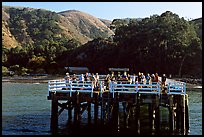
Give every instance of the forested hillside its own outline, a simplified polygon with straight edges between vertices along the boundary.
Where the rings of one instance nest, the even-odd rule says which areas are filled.
[[[82,47],[80,47],[75,50],[70,58],[76,58],[73,60],[66,60],[71,64],[81,64],[86,65],[94,71],[104,71],[108,67],[126,67],[130,68],[131,72],[140,72],[138,71],[153,73],[158,72],[161,74],[163,73],[176,75],[181,76],[187,76],[202,77],[202,39],[199,38],[202,36],[202,30],[200,30],[200,21],[198,25],[196,21],[188,21],[169,11],[168,11],[160,15],[155,15],[145,18],[141,20],[133,19],[128,21],[126,20],[114,19],[111,25],[114,30],[115,30],[115,34],[112,41],[108,41],[103,39],[99,39],[89,42]]]
[[[126,67],[130,68],[130,73],[146,72],[153,73],[157,72],[161,74],[163,73],[182,76],[186,75],[198,77],[202,77],[202,19],[188,21],[174,13],[167,11],[159,15],[155,15],[142,19],[114,19],[108,26],[108,21],[96,18],[90,15],[75,10],[58,13],[48,11],[39,9],[20,8],[3,8],[2,33],[3,42],[2,53],[2,66],[3,72],[11,70],[20,75],[28,73],[42,73],[55,74],[64,73],[64,66],[87,66],[91,72],[96,72],[103,73],[107,72],[108,67]]]

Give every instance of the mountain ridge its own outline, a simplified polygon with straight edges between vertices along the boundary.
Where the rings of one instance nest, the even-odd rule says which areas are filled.
[[[100,19],[99,19],[87,13],[76,10],[68,10],[56,13],[45,9],[38,9],[26,7],[24,7],[2,6],[2,32],[3,46],[6,48],[10,48],[18,46],[20,46],[26,43],[26,39],[31,42],[28,44],[32,44],[32,40],[35,44],[35,40],[32,39],[33,36],[30,34],[33,33],[27,30],[31,30],[36,27],[35,25],[32,26],[34,28],[29,28],[32,27],[27,25],[29,24],[28,20],[29,16],[32,16],[32,20],[40,22],[38,18],[39,18],[38,14],[42,14],[41,20],[47,19],[48,21],[53,18],[57,18],[51,23],[57,25],[56,27],[60,28],[59,36],[63,36],[67,38],[68,39],[75,39],[81,43],[84,44],[89,41],[99,37],[106,38],[107,38],[114,34],[112,30],[110,30],[107,26],[107,21],[105,25]],[[15,25],[15,21],[11,22],[12,19],[16,19],[19,24],[18,25],[22,27],[20,31],[22,33],[15,33],[14,35]],[[46,26],[47,21],[41,24],[45,26]],[[40,32],[38,33],[44,33],[38,28]],[[20,41],[18,37],[20,36],[22,40]],[[46,29],[50,30],[48,25]],[[58,16],[56,17],[49,17],[51,16]],[[21,31],[23,28],[24,32]],[[35,14],[35,16],[32,15]]]

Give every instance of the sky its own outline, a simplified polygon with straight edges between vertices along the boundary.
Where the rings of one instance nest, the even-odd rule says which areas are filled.
[[[178,15],[179,15],[180,18],[183,17],[187,20],[190,20],[202,17],[202,2],[2,2],[3,7],[4,6],[18,6],[34,8],[39,9],[39,8],[46,9],[51,11],[58,12],[69,10],[78,10],[89,14],[98,18],[111,20],[121,18],[142,18],[149,17],[156,14],[156,15],[160,15],[166,11],[170,11]]]

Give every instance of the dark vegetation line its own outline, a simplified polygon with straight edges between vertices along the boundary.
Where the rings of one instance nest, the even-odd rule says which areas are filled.
[[[12,34],[18,40],[26,40],[24,36],[31,37],[32,41],[28,41],[21,45],[14,48],[8,49],[3,46],[2,51],[2,71],[4,76],[8,70],[16,72],[14,73],[20,75],[30,73],[64,74],[64,66],[83,66],[88,67],[91,72],[107,73],[109,67],[121,67],[130,68],[130,73],[139,73],[137,72],[153,73],[158,72],[159,74],[163,73],[181,76],[185,75],[197,77],[201,78],[202,74],[202,19],[193,21],[188,21],[169,11],[167,11],[160,15],[154,15],[141,20],[133,19],[128,20],[118,19],[113,20],[110,27],[115,33],[112,37],[106,38],[102,37],[96,38],[83,45],[77,40],[73,38],[67,38],[59,33],[63,30],[57,25],[58,19],[58,15],[53,12],[40,10],[26,11],[19,9],[12,8],[7,11],[10,15],[10,19],[8,21],[8,25]],[[20,35],[25,33],[27,35]]]

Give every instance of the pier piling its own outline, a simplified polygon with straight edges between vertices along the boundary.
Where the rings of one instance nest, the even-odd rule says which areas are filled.
[[[51,94],[52,102],[51,117],[51,130],[52,134],[57,134],[58,130],[58,101],[56,96],[56,92],[52,92]]]

